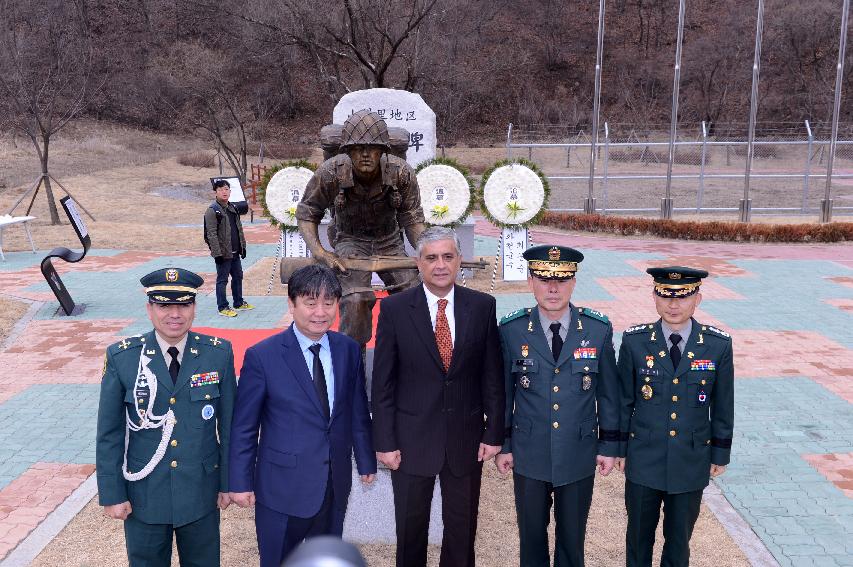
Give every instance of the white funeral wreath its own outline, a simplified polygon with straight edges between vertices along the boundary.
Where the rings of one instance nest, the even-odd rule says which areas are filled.
[[[313,175],[313,171],[304,167],[292,166],[283,168],[274,174],[268,183],[265,192],[265,199],[267,208],[272,216],[284,227],[293,228],[297,226],[296,213],[296,208],[303,196],[307,185]]]
[[[495,169],[489,177],[483,189],[483,198],[484,204],[488,211],[497,221],[509,225],[521,225],[532,219],[539,213],[545,202],[545,188],[538,174],[530,168],[521,164],[513,163]]]
[[[423,211],[427,223],[434,225],[450,225],[462,221],[462,217],[469,208],[471,193],[468,182],[462,172],[452,166],[441,164],[431,164],[417,173],[417,177]]]

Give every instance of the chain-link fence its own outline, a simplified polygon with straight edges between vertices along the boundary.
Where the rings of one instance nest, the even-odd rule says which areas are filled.
[[[780,124],[770,128],[757,129],[748,184],[752,213],[759,215],[812,215],[820,213],[820,204],[825,195],[830,132],[828,124],[812,125],[807,121],[801,124]],[[748,148],[746,124],[709,125],[702,122],[698,127],[681,126],[674,144],[670,192],[676,213],[716,213],[722,215],[737,214],[747,183],[746,160]],[[605,124],[596,147],[593,189],[597,213],[659,214],[662,200],[666,195],[669,137],[668,124],[639,129],[627,124]],[[550,209],[558,211],[580,211],[589,194],[591,137],[589,132],[556,125],[509,125],[506,144],[508,157],[525,157],[538,164],[548,178],[551,186]],[[835,200],[834,211],[840,215],[853,215],[853,127],[840,128],[832,177],[831,198]]]

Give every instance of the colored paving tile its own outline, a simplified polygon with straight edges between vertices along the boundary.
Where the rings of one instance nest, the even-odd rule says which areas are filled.
[[[849,498],[853,498],[853,453],[845,453],[843,454],[811,454],[803,455],[803,458],[831,482],[843,491]]]
[[[703,286],[703,300],[696,319],[733,332],[737,379],[735,439],[731,466],[717,484],[782,565],[847,565],[853,559],[853,457],[853,336],[849,332],[853,307],[853,250],[837,246],[781,246],[702,243],[702,255],[696,255],[697,243],[617,238],[605,235],[559,234],[548,230],[531,232],[532,240],[576,247],[585,253],[572,303],[602,310],[614,323],[616,348],[627,325],[656,320],[645,267],[670,264],[704,267],[714,274]],[[198,298],[195,328],[234,340],[237,355],[258,338],[277,331],[291,322],[285,296],[247,296],[257,308],[232,319],[218,316],[214,296],[215,267],[206,250],[166,253],[93,249],[83,263],[57,266],[76,301],[86,308],[75,318],[57,314],[58,307],[37,266],[42,256],[21,252],[7,254],[10,261],[0,264],[0,290],[6,294],[46,303],[0,355],[0,486],[0,559],[34,528],[90,474],[94,456],[94,426],[104,348],[121,337],[150,330],[138,279],[147,272],[166,265],[180,265],[198,272],[207,280]],[[276,253],[279,233],[260,223],[244,227],[250,246],[244,269]],[[499,230],[478,221],[474,245],[474,256],[492,256],[497,252]],[[498,316],[535,303],[532,294],[520,291],[496,294]]]
[[[6,486],[0,490],[0,561],[95,471],[94,465],[88,464],[83,465],[62,463],[37,462]]]
[[[800,456],[806,454],[849,453],[853,448],[853,405],[808,378],[780,378],[739,380],[736,391],[736,423],[731,466],[717,481],[730,503],[735,507],[782,565],[802,565],[814,560],[821,565],[834,565],[841,557],[853,555],[853,500]]]
[[[853,335],[850,331],[850,315],[837,307],[827,304],[824,299],[853,298],[853,289],[839,284],[829,278],[841,275],[849,275],[852,270],[835,262],[803,260],[797,262],[769,260],[735,260],[737,264],[756,277],[722,277],[716,279],[720,284],[741,295],[750,299],[749,308],[745,308],[743,302],[711,300],[703,302],[703,308],[720,320],[725,322],[729,329],[775,330],[808,330],[821,333],[836,340],[848,348],[853,348]]]

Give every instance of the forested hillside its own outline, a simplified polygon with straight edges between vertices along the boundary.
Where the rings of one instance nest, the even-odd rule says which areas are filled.
[[[588,128],[592,106],[598,1],[507,0],[247,0],[238,2],[211,0],[1,0],[0,105],[9,113],[21,102],[10,101],[10,91],[36,92],[45,76],[53,77],[58,102],[83,104],[91,117],[162,130],[182,132],[241,129],[250,140],[264,139],[265,132],[287,133],[295,139],[315,136],[318,126],[328,122],[335,102],[344,92],[370,87],[402,88],[420,92],[437,113],[440,141],[449,143],[503,132],[508,122]],[[764,123],[791,121],[827,122],[831,111],[842,0],[767,0],[759,120]],[[669,120],[678,0],[610,0],[607,7],[601,119],[646,128]],[[681,95],[681,121],[717,124],[747,121],[756,13],[755,1],[687,0]],[[849,90],[851,64],[847,62],[845,88]],[[844,121],[852,105],[842,104]]]

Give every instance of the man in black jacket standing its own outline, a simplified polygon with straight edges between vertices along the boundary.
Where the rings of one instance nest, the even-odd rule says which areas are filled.
[[[423,284],[383,299],[379,316],[372,381],[374,441],[378,459],[392,471],[397,540],[396,567],[423,567],[426,563],[430,507],[436,475],[440,480],[444,528],[440,567],[473,567],[482,464],[499,453],[504,439],[505,396],[495,297],[454,285],[461,263],[461,249],[455,232],[442,226],[427,229],[419,238],[417,263]]]
[[[217,307],[220,315],[228,317],[237,317],[237,310],[249,310],[255,307],[243,300],[242,291],[243,273],[241,259],[246,259],[246,244],[241,222],[235,207],[229,201],[231,190],[227,180],[219,179],[213,183],[216,199],[205,212],[204,219],[205,240],[216,263],[217,272],[216,289]],[[229,274],[231,281],[234,309],[229,308],[226,291]]]

